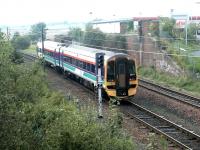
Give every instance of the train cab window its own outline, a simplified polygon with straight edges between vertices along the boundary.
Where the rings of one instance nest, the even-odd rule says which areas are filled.
[[[130,80],[132,80],[136,79],[136,74],[135,65],[134,61],[130,60],[129,63],[128,69],[130,78]]]
[[[115,71],[114,67],[115,69],[114,61],[110,61],[109,63],[108,61],[107,75],[107,81],[114,81],[115,77]]]

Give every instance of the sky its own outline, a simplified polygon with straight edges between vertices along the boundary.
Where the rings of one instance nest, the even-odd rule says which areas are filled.
[[[149,16],[153,17],[158,16],[170,16],[170,10],[174,8],[174,12],[179,13],[194,15],[200,15],[200,2],[198,5],[196,2],[200,1],[200,0],[1,0],[0,17],[0,26],[3,25],[11,26],[20,25],[27,25],[34,24],[39,22],[43,22],[47,23],[67,21],[70,22],[85,22],[90,21],[97,18],[100,19],[107,19],[128,18],[142,16]]]

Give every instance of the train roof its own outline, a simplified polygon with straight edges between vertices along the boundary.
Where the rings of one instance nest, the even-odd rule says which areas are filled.
[[[88,47],[83,46],[79,45],[72,44],[68,46],[64,46],[64,44],[52,41],[45,41],[44,44],[45,48],[53,50],[59,51],[59,47],[67,56],[67,54],[72,56],[77,57],[93,62],[95,61],[95,57],[96,53],[105,53],[104,59],[106,60],[114,56],[121,55],[127,56],[127,54],[121,53],[117,53],[110,51],[99,49]],[[38,46],[41,47],[41,43],[39,43]]]

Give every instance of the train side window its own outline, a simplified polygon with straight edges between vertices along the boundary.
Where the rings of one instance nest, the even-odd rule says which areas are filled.
[[[136,79],[136,75],[135,62],[131,60],[129,62],[128,68],[130,79],[131,80],[132,80]]]
[[[86,69],[86,64],[87,63],[83,62],[83,69]]]
[[[75,65],[76,65],[76,61],[73,57],[72,59],[72,64]]]
[[[90,65],[91,64],[87,63],[87,71],[90,71]]]
[[[83,68],[83,61],[79,61],[79,67],[82,68]]]
[[[63,56],[65,57],[63,58],[65,62],[68,62],[68,57],[67,56]]]
[[[67,56],[65,56],[65,61],[68,62],[69,62],[69,57]]]
[[[79,60],[76,60],[76,65],[78,68],[79,64]]]
[[[69,60],[68,60],[71,65],[72,63],[72,59],[73,58],[69,57]]]
[[[109,63],[108,61],[107,75],[107,81],[114,81],[115,77],[115,71],[114,67],[115,69],[114,61],[110,61]]]
[[[95,73],[95,65],[91,65],[91,72],[94,73]]]

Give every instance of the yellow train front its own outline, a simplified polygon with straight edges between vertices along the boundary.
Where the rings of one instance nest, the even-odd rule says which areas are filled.
[[[134,59],[132,59],[129,55],[118,53],[120,54],[115,54],[111,56],[105,56],[104,75],[104,83],[103,87],[106,93],[109,97],[114,97],[120,100],[124,100],[135,95],[137,91],[138,82],[137,75],[136,67]]]

